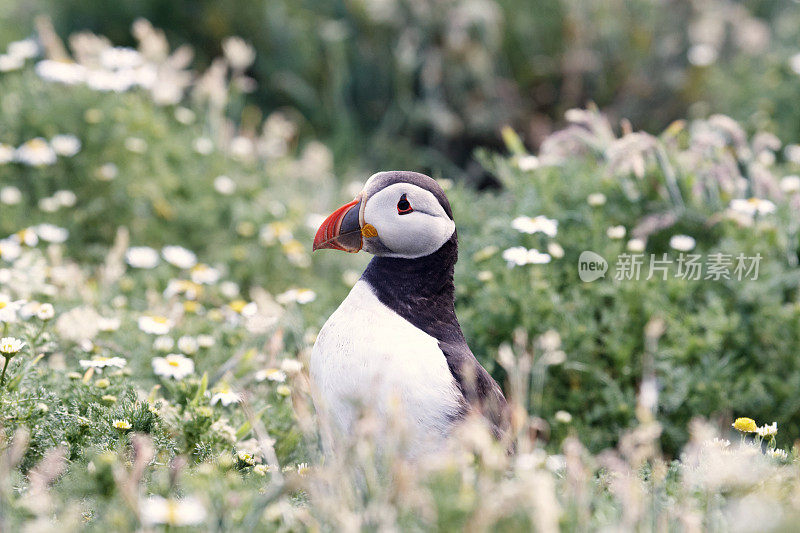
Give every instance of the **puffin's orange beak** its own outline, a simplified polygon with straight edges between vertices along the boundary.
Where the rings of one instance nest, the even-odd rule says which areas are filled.
[[[362,247],[362,233],[359,218],[361,200],[360,196],[353,201],[341,207],[328,216],[318,229],[313,242],[313,250],[327,248],[345,251],[352,253],[358,252]]]

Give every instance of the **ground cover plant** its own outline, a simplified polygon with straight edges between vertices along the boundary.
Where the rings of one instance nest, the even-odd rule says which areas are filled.
[[[376,456],[367,412],[349,454],[324,460],[320,454],[305,364],[317,330],[356,280],[367,257],[310,254],[310,243],[321,214],[352,196],[374,169],[356,167],[335,176],[330,146],[302,135],[290,111],[256,118],[241,109],[244,77],[255,50],[238,38],[226,40],[223,54],[206,70],[194,73],[187,48],[172,48],[160,30],[139,19],[131,29],[139,48],[121,48],[92,33],[75,34],[65,44],[42,22],[37,39],[14,42],[0,61],[0,267],[0,528],[122,530],[194,527],[200,530],[527,529],[780,529],[796,521],[800,474],[793,442],[798,435],[798,215],[800,208],[800,148],[764,131],[751,134],[723,114],[677,122],[655,136],[610,121],[594,107],[566,112],[567,127],[548,137],[532,155],[511,127],[503,131],[505,151],[480,151],[477,157],[503,188],[481,194],[437,173],[453,205],[462,249],[456,275],[458,314],[474,352],[506,389],[515,411],[515,452],[507,456],[479,426],[466,426],[455,441],[459,452],[411,466],[389,452]],[[609,263],[604,277],[584,282],[578,266],[587,250]],[[701,257],[700,279],[679,272],[691,253]],[[645,260],[637,280],[619,265],[635,254]],[[654,258],[664,261],[666,271],[649,272]],[[736,271],[740,254],[749,268]]]

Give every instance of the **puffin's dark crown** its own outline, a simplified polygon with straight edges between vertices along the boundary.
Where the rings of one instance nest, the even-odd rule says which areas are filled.
[[[366,191],[369,196],[388,186],[397,183],[408,183],[419,187],[432,193],[443,208],[450,219],[453,219],[452,209],[446,196],[440,185],[432,178],[423,174],[411,171],[386,171],[375,174],[368,183]]]

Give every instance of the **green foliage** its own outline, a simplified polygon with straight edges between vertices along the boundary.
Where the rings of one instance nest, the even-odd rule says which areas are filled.
[[[569,109],[590,101],[648,131],[657,131],[686,114],[727,113],[757,129],[770,129],[789,141],[800,141],[795,103],[800,85],[788,59],[798,52],[795,37],[799,14],[791,2],[768,0],[735,5],[721,1],[677,4],[640,0],[622,3],[575,2],[568,0],[519,0],[436,2],[337,0],[302,2],[284,0],[172,1],[144,0],[114,3],[79,0],[39,0],[39,10],[51,14],[61,36],[87,29],[107,35],[117,44],[132,44],[129,29],[135,18],[144,17],[165,30],[172,44],[192,44],[203,65],[219,54],[221,40],[238,34],[254,45],[259,55],[250,72],[259,85],[251,101],[270,111],[290,106],[303,117],[302,129],[328,141],[339,163],[362,160],[366,166],[442,170],[451,175],[478,175],[481,171],[470,159],[475,146],[498,145],[498,129],[509,122],[517,126],[537,145]],[[28,12],[21,4],[6,15],[23,20]]]
[[[259,127],[224,120],[240,102],[234,75],[217,79],[229,107],[219,110],[195,92],[202,80],[186,88],[197,97],[171,105],[155,105],[148,91],[103,92],[45,81],[28,67],[0,74],[0,144],[52,146],[55,135],[73,134],[82,146],[39,167],[19,161],[0,162],[0,312],[3,334],[26,343],[10,360],[0,391],[0,528],[10,531],[35,526],[66,529],[127,530],[184,523],[227,530],[381,529],[576,530],[665,527],[678,521],[723,529],[745,511],[769,509],[777,527],[796,520],[797,452],[781,453],[800,431],[796,390],[800,383],[798,277],[798,162],[782,160],[782,142],[764,132],[751,136],[724,115],[674,124],[657,137],[613,127],[596,109],[569,111],[567,128],[548,137],[535,158],[510,128],[502,133],[512,156],[483,149],[477,157],[503,188],[481,193],[436,175],[447,190],[459,229],[461,258],[456,271],[457,311],[471,346],[517,407],[516,452],[509,456],[476,427],[455,438],[460,453],[420,469],[375,449],[368,419],[345,456],[322,459],[304,366],[317,331],[348,291],[367,258],[327,252],[311,255],[309,245],[320,215],[353,196],[352,186],[334,177],[330,148],[307,137],[291,112],[272,114]],[[632,249],[677,259],[677,235],[691,236],[696,253],[761,254],[758,280],[616,279],[615,257]],[[710,441],[715,431],[691,420],[706,417],[724,429],[740,413],[780,424],[778,438],[742,436],[743,447]],[[612,263],[604,279],[583,283],[577,269],[580,253],[590,249]],[[537,215],[558,228],[520,232]],[[139,246],[151,247],[157,264],[135,258]],[[353,171],[345,177],[360,186],[370,172]],[[53,303],[54,313],[45,312],[39,302]]]

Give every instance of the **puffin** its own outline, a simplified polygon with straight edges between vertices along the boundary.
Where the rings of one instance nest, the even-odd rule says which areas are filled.
[[[319,418],[324,450],[333,452],[350,437],[364,407],[370,409],[387,428],[403,428],[404,455],[413,459],[444,448],[455,428],[469,416],[480,415],[497,439],[503,440],[510,429],[510,412],[502,390],[469,349],[454,309],[454,269],[458,256],[457,234],[451,206],[441,186],[432,177],[412,171],[386,171],[372,175],[354,200],[336,210],[322,222],[313,240],[313,250],[331,249],[354,253],[363,250],[374,255],[359,280],[321,329],[313,347],[309,363],[312,399]]]

